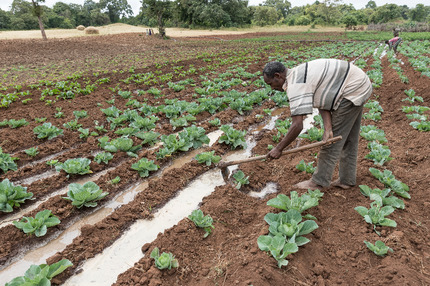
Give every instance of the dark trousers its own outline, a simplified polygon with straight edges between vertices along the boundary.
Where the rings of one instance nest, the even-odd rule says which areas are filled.
[[[356,106],[350,101],[346,99],[343,99],[338,109],[332,112],[332,128],[334,136],[342,135],[342,140],[330,145],[323,146],[319,152],[317,169],[316,170],[312,177],[313,182],[321,186],[326,187],[330,185],[333,173],[337,163],[339,160],[339,173],[340,183],[352,186],[356,184],[356,170],[359,138],[360,128],[363,106]]]

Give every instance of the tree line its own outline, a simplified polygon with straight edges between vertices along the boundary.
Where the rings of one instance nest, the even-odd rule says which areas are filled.
[[[74,28],[79,25],[90,26],[98,26],[121,22],[134,25],[144,25],[161,28],[160,33],[167,27],[200,28],[245,27],[252,25],[264,26],[277,24],[296,25],[343,25],[348,27],[373,23],[406,22],[423,22],[430,23],[430,7],[423,4],[417,4],[415,8],[410,8],[406,5],[386,4],[378,7],[374,1],[369,1],[363,9],[355,9],[352,4],[343,4],[341,0],[328,0],[316,1],[312,4],[302,6],[292,7],[290,2],[286,0],[266,0],[258,6],[248,6],[248,0],[141,0],[142,4],[138,15],[134,16],[131,7],[126,0],[101,0],[97,3],[91,0],[85,0],[83,5],[58,2],[51,8],[43,5],[45,0],[13,0],[9,11],[0,10],[0,30],[23,30],[40,29],[41,21],[45,28]]]

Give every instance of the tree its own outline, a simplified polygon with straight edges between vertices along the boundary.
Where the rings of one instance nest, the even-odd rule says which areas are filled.
[[[9,12],[5,11],[1,9],[0,10],[0,30],[6,29],[10,29],[11,19],[12,14]]]
[[[395,4],[386,4],[384,5],[376,8],[374,12],[369,18],[369,22],[374,23],[386,23],[393,20],[397,19],[401,17],[400,8]]]
[[[430,13],[430,6],[425,6],[422,4],[417,4],[415,8],[409,10],[409,17],[411,21],[422,22],[423,22],[427,19],[426,18]]]
[[[376,5],[375,1],[371,0],[372,1],[368,1],[368,2],[365,6],[365,8],[374,9],[376,9],[377,5]]]
[[[346,29],[350,29],[355,26],[356,26],[358,22],[357,21],[356,17],[350,14],[346,14],[341,20],[341,21],[344,25],[345,23]]]
[[[38,19],[40,29],[44,40],[47,40],[46,34],[45,32],[43,23],[41,18],[43,11],[42,6],[41,8],[40,3],[44,3],[46,1],[44,0],[31,0],[33,5],[33,15],[37,17]]]
[[[118,22],[120,18],[130,16],[128,15],[133,15],[133,12],[130,5],[128,4],[127,0],[100,0],[99,4],[102,10],[107,10],[110,21],[110,22],[114,23]]]
[[[291,3],[289,1],[285,0],[267,0],[262,4],[265,6],[271,7],[275,8],[279,15],[278,19],[282,17],[285,19],[291,7]]]
[[[254,24],[255,24],[259,26],[272,25],[276,24],[276,23],[278,19],[278,14],[277,10],[273,7],[265,6],[256,6],[255,9],[253,19]]]
[[[172,17],[172,3],[168,0],[142,0],[142,11],[148,19],[155,19],[157,22],[159,32],[160,36],[164,38],[166,36],[165,27],[165,22]]]

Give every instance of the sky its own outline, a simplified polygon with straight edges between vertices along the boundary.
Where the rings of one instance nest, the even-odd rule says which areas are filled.
[[[381,6],[387,4],[406,5],[410,8],[414,8],[416,4],[420,4],[429,5],[424,3],[429,0],[392,0],[388,1],[382,0],[374,0],[377,6]],[[61,2],[69,4],[72,3],[83,5],[85,0],[64,0],[60,1],[56,0],[45,0],[44,4],[49,7],[52,8],[56,2]],[[356,9],[360,9],[365,7],[369,0],[343,0],[343,3],[348,4],[352,4]],[[135,16],[139,13],[139,9],[141,5],[141,0],[127,0],[133,11]],[[296,6],[303,6],[307,4],[311,4],[315,2],[315,0],[289,0],[293,7]],[[10,7],[13,0],[0,0],[0,9],[7,11],[10,11]],[[264,0],[248,0],[248,6],[256,6],[264,2]],[[99,2],[98,0],[94,0],[94,2]],[[26,1],[31,2],[30,0]]]

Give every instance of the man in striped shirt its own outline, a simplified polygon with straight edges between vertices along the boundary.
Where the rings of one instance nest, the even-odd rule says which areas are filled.
[[[335,59],[317,59],[297,66],[289,70],[281,62],[270,62],[264,67],[263,74],[264,80],[273,90],[286,91],[289,99],[292,123],[286,135],[277,146],[268,153],[269,158],[279,158],[283,149],[296,139],[303,129],[303,122],[305,115],[312,114],[313,108],[318,108],[323,120],[324,126],[323,142],[332,137],[342,135],[342,140],[327,146],[322,147],[319,156],[317,169],[310,180],[298,183],[295,187],[303,189],[314,189],[331,186],[335,186],[347,189],[356,184],[356,168],[360,127],[363,105],[372,93],[372,85],[367,75],[359,68],[348,62]],[[339,160],[339,180],[331,182],[334,169]]]

